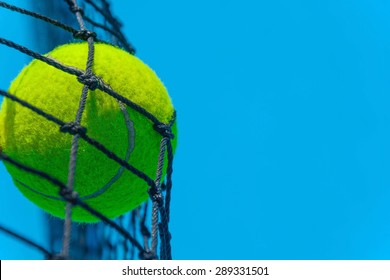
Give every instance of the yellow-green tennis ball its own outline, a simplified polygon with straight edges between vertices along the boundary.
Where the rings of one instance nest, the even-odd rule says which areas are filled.
[[[81,124],[86,127],[88,136],[98,141],[133,166],[155,180],[158,158],[162,136],[153,129],[153,123],[142,114],[126,106],[122,110],[120,103],[114,98],[99,90],[89,92]],[[67,184],[72,135],[65,133],[60,133],[58,125],[11,100],[6,98],[2,105],[0,115],[0,146],[5,154],[27,166],[43,171]],[[138,206],[148,198],[148,185],[141,179],[80,138],[77,159],[74,189],[82,200],[109,218],[114,218]],[[93,72],[100,77],[116,92],[147,110],[163,123],[169,123],[173,116],[174,109],[166,89],[154,72],[139,59],[116,47],[105,44],[95,44]],[[21,99],[66,122],[74,121],[79,105],[83,85],[79,83],[76,76],[66,73],[39,60],[35,60],[26,66],[10,86],[9,92]],[[59,188],[38,176],[25,172],[6,162],[6,168],[11,175],[15,184],[27,198],[52,215],[63,218],[66,204],[59,194]],[[76,43],[61,46],[46,55],[66,65],[85,70],[89,46],[85,43]],[[81,207],[74,207],[72,211],[72,220],[82,222],[95,222],[99,220]]]

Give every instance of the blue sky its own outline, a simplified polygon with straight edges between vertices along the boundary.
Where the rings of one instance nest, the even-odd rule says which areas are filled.
[[[167,87],[178,112],[179,144],[175,160],[171,226],[172,234],[173,257],[177,259],[390,259],[390,253],[390,131],[389,94],[390,90],[389,51],[389,3],[380,0],[276,1],[113,1],[114,12],[124,24],[126,36],[137,47],[137,55],[156,71]],[[2,165],[0,165],[0,223],[10,226],[43,243],[45,239],[40,211],[18,193]],[[0,36],[33,47],[25,18],[0,9]],[[13,78],[29,59],[0,45],[0,87],[5,90]],[[0,233],[0,258],[41,258],[37,254]],[[26,8],[26,1],[9,1]]]

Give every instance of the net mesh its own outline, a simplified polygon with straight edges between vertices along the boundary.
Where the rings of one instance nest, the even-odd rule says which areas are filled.
[[[36,243],[23,234],[17,233],[0,223],[0,231],[20,240],[42,252],[46,259],[172,259],[170,242],[171,236],[169,229],[170,203],[172,184],[172,171],[173,155],[171,139],[173,139],[172,128],[175,121],[175,113],[170,123],[166,124],[162,123],[153,115],[143,108],[122,96],[109,87],[106,83],[92,72],[94,57],[94,43],[103,42],[118,46],[134,55],[135,50],[121,31],[122,24],[112,15],[110,4],[107,0],[64,0],[62,1],[45,1],[45,5],[57,5],[57,14],[46,15],[0,1],[0,8],[7,9],[36,19],[49,26],[46,30],[52,30],[51,34],[59,34],[88,42],[89,48],[87,66],[85,70],[81,70],[65,66],[54,60],[17,43],[0,36],[0,43],[12,49],[23,53],[55,67],[60,70],[76,76],[79,82],[84,84],[80,101],[80,105],[75,120],[67,123],[4,90],[0,90],[1,95],[29,109],[50,121],[56,123],[59,128],[59,133],[67,133],[72,135],[73,139],[71,149],[68,182],[62,182],[46,173],[27,166],[15,160],[0,150],[0,159],[9,163],[26,172],[39,176],[57,187],[61,196],[67,201],[66,214],[64,220],[51,217],[46,220],[50,229],[48,249]],[[154,128],[161,136],[159,158],[156,164],[156,178],[151,178],[112,152],[96,140],[88,136],[86,129],[80,125],[84,107],[87,101],[88,91],[98,89],[117,99],[121,106],[127,106],[139,112],[149,119]],[[96,152],[100,152],[140,178],[148,185],[149,201],[132,211],[112,220],[106,217],[81,200],[73,189],[77,151],[79,141],[85,141],[96,148]],[[73,206],[82,207],[93,215],[99,218],[102,222],[94,224],[80,224],[72,223],[71,210]],[[164,157],[167,157],[166,178],[162,177],[164,165]],[[59,41],[52,37],[51,41]],[[65,13],[70,16],[63,17]]]

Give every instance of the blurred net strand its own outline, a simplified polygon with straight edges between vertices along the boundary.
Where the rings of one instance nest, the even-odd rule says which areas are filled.
[[[105,25],[100,24],[95,21],[94,21],[86,15],[84,15],[84,19],[91,24],[104,30],[115,36],[123,45],[125,49],[129,52],[133,54],[135,53],[135,49],[134,48],[126,39],[120,28],[121,28],[122,24],[114,18],[110,12],[110,6],[108,2],[103,0],[103,4],[105,5],[105,9],[102,9],[96,5],[93,1],[87,0],[84,1],[88,3],[98,12],[109,22],[113,29],[109,28]]]
[[[64,239],[62,251],[60,257],[67,258],[70,240],[70,226],[71,206],[76,205],[80,206],[116,230],[132,243],[139,251],[139,258],[144,259],[157,259],[157,226],[160,233],[161,244],[160,249],[160,259],[171,259],[171,253],[170,242],[171,236],[168,229],[169,209],[171,182],[173,155],[171,141],[174,136],[171,130],[176,118],[176,111],[168,125],[160,122],[157,118],[143,108],[115,92],[98,77],[92,73],[94,47],[94,41],[97,41],[97,34],[86,29],[83,20],[83,11],[77,4],[77,0],[65,0],[69,5],[70,9],[77,17],[81,30],[75,30],[46,17],[5,3],[0,0],[0,6],[18,12],[38,18],[63,28],[72,33],[75,38],[87,41],[89,46],[87,66],[85,72],[77,68],[66,66],[55,60],[32,51],[25,47],[0,37],[0,43],[40,60],[63,71],[77,76],[79,82],[84,84],[80,105],[75,122],[66,123],[22,100],[0,89],[0,94],[32,110],[43,117],[60,125],[60,132],[73,134],[71,160],[67,186],[44,172],[28,167],[10,158],[0,150],[0,158],[23,170],[37,175],[60,187],[60,194],[68,203],[64,231]],[[77,193],[72,191],[77,149],[77,141],[81,138],[142,179],[149,185],[149,195],[153,203],[152,232],[152,248],[147,247],[149,234],[145,228],[145,215],[140,224],[141,232],[144,238],[144,248],[122,227],[113,222],[97,211],[93,209],[77,197]],[[97,88],[142,114],[154,123],[153,128],[162,135],[159,158],[157,169],[156,180],[154,181],[145,174],[120,158],[97,141],[87,136],[86,128],[79,126],[88,91],[97,89]],[[160,182],[164,163],[164,157],[166,150],[168,158],[167,179],[167,186]],[[107,8],[109,16],[105,16],[117,30],[121,26],[113,17]],[[166,189],[167,193],[164,202],[162,195],[162,188]],[[105,5],[109,8],[108,1],[102,0]],[[146,214],[147,205],[146,203],[144,215]],[[98,11],[105,15],[102,10]],[[158,212],[160,212],[160,223],[159,218]],[[91,3],[91,1],[85,0],[86,2]]]
[[[1,225],[0,226],[0,230],[17,239],[35,248],[43,253],[46,257],[46,258],[50,259],[54,257],[55,256],[42,246],[26,237],[11,230]]]
[[[89,0],[85,0],[85,2],[90,4],[94,9],[102,15],[103,15],[106,20],[107,18],[107,20],[115,30],[116,31],[121,34],[121,35],[124,39],[124,36],[120,29],[122,26],[122,25],[119,21],[114,18],[110,12],[106,12],[110,10],[110,4],[106,1],[104,0],[102,1],[105,7],[104,9],[101,8],[96,5],[93,1]]]
[[[32,17],[43,21],[53,25],[62,29],[65,31],[72,33],[73,37],[76,39],[84,40],[83,35],[80,31],[70,26],[60,22],[51,18],[16,6],[0,1],[0,7]],[[118,38],[118,43],[127,51],[132,54],[135,54],[135,50],[133,46],[129,43],[120,29],[120,23],[113,24],[112,22],[118,22],[114,20],[108,21],[111,23],[113,30],[104,25],[99,24],[88,17],[84,15],[85,20],[94,26],[102,29],[110,33]],[[108,18],[113,18],[113,17],[109,9],[102,14]],[[109,43],[101,39],[95,38],[95,41],[98,42],[109,44]],[[91,1],[84,0],[89,3]],[[81,7],[80,9],[81,13],[82,11]]]

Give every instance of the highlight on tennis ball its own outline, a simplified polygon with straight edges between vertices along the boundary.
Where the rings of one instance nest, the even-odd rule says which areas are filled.
[[[98,141],[121,158],[151,178],[155,177],[162,136],[153,127],[153,123],[141,113],[123,104],[106,93],[98,89],[89,91],[81,124],[87,130],[88,136]],[[66,183],[68,176],[71,146],[73,135],[59,132],[59,126],[17,103],[5,98],[0,110],[0,145],[4,153],[25,165],[44,172]],[[109,218],[115,218],[137,207],[149,198],[147,183],[81,139],[78,149],[74,188],[80,199]],[[99,77],[116,92],[144,109],[153,115],[161,122],[167,124],[173,119],[174,108],[166,89],[153,70],[136,57],[118,48],[107,44],[97,43],[95,47],[93,73]],[[62,71],[39,60],[34,60],[25,67],[12,83],[9,89],[9,93],[66,122],[74,121],[79,106],[83,85],[75,76]],[[6,167],[18,189],[31,201],[47,212],[57,217],[64,218],[66,202],[59,194],[59,188],[36,175],[31,174],[5,162]],[[60,46],[46,55],[65,65],[80,69],[85,69],[88,55],[88,43],[73,43]],[[82,208],[77,206],[72,208],[72,220],[79,222],[96,222],[101,221]],[[177,136],[171,141],[174,149]],[[175,124],[172,132],[176,134]]]

